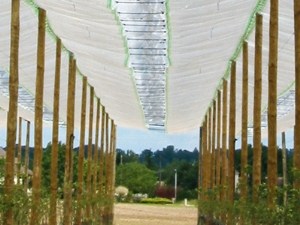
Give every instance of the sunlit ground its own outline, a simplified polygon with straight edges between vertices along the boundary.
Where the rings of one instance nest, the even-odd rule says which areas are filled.
[[[197,222],[197,210],[195,206],[191,206],[177,205],[176,206],[170,205],[163,206],[159,205],[135,204],[129,204],[119,203],[115,205],[115,225],[195,225]]]

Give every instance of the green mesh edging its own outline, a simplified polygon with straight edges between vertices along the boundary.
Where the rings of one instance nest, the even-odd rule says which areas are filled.
[[[256,5],[249,18],[244,32],[240,39],[236,48],[229,60],[223,76],[221,80],[219,82],[215,91],[213,95],[213,99],[208,106],[205,114],[207,114],[207,113],[213,102],[213,101],[217,96],[217,91],[221,89],[223,83],[223,79],[228,79],[230,75],[231,62],[236,60],[240,54],[242,49],[243,43],[249,37],[253,30],[255,26],[256,14],[262,12],[262,11],[265,7],[267,2],[267,0],[259,0]],[[203,118],[200,124],[203,124],[204,118]]]

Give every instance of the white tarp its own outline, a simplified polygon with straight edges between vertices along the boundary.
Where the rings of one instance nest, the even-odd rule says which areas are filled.
[[[36,5],[47,10],[48,24],[55,34],[47,34],[46,43],[45,95],[45,107],[51,111],[53,103],[53,94],[55,54],[55,35],[61,38],[64,47],[75,55],[78,68],[76,86],[76,115],[77,127],[80,119],[82,75],[87,76],[89,84],[93,86],[97,95],[117,125],[128,127],[145,128],[153,121],[164,123],[167,132],[177,132],[189,130],[199,127],[210,104],[220,86],[222,77],[227,77],[228,64],[231,59],[237,59],[237,132],[240,130],[241,109],[242,61],[238,48],[242,42],[245,31],[253,29],[254,11],[261,11],[264,17],[263,52],[263,108],[267,103],[267,96],[269,5],[267,0],[188,0],[184,1],[134,0],[112,1],[46,0],[26,1],[22,0],[21,5],[20,57],[20,84],[30,93],[35,94],[37,20]],[[283,97],[293,91],[294,71],[293,0],[281,0],[280,5],[278,83],[278,95]],[[10,13],[10,0],[0,0],[0,69],[9,73]],[[249,48],[249,127],[252,123],[253,99],[254,31],[248,36]],[[65,120],[66,116],[68,54],[65,50],[62,58],[61,111],[61,120]],[[149,59],[131,53],[145,53],[138,50],[134,52],[132,48],[151,48],[150,41],[134,42],[127,39],[146,39],[150,36],[167,41],[153,46],[157,49],[147,53],[163,53],[163,57]],[[279,121],[278,129],[283,130],[293,126],[293,99],[285,112],[281,110],[278,117]],[[134,71],[136,64],[153,64],[165,72],[158,78],[151,74],[148,78]],[[151,20],[161,20],[146,27],[138,26],[140,22],[129,23],[132,18],[125,13],[128,9],[135,19],[145,19],[145,15],[151,16]],[[155,105],[146,103],[151,97],[155,100]],[[0,106],[7,111],[7,106],[1,101]],[[29,117],[30,112],[26,112],[20,116]],[[156,7],[145,6],[151,3]],[[137,34],[140,30],[145,33]],[[280,100],[278,104],[284,105]]]

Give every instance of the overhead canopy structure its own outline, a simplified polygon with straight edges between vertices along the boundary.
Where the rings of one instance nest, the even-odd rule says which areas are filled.
[[[83,76],[87,76],[89,85],[95,87],[95,93],[117,125],[145,129],[163,129],[170,133],[190,130],[199,127],[208,108],[216,96],[216,91],[221,88],[222,78],[228,79],[231,60],[237,60],[237,115],[240,115],[242,76],[242,66],[240,53],[242,42],[248,39],[249,47],[249,121],[252,121],[254,72],[254,31],[255,13],[259,12],[263,14],[263,78],[264,82],[262,101],[265,107],[267,103],[267,80],[269,21],[269,0],[194,0],[180,1],[158,0],[118,0],[104,1],[92,0],[88,1],[72,0],[65,1],[57,0],[22,0],[21,4],[20,49],[20,80],[19,115],[32,121],[35,89],[38,17],[36,8],[41,7],[47,11],[47,20],[46,51],[44,110],[44,120],[50,120],[53,109],[53,89],[55,65],[55,40],[58,36],[62,41],[65,50],[62,56],[60,113],[62,125],[66,119],[67,80],[68,68],[68,55],[73,53],[77,63],[77,73],[76,90],[81,90]],[[278,83],[278,131],[293,127],[294,103],[294,67],[293,8],[291,0],[281,0],[280,5]],[[0,106],[5,112],[8,108],[8,89],[10,42],[10,0],[1,0],[0,6]],[[81,100],[81,91],[76,92],[75,118],[77,126],[79,126]],[[266,123],[266,113],[262,113],[262,123]],[[237,127],[241,116],[237,116]]]

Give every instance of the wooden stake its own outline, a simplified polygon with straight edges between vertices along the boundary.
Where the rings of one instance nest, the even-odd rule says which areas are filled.
[[[90,87],[90,102],[89,121],[89,125],[88,144],[88,152],[87,167],[88,165],[87,172],[87,187],[88,199],[89,199],[87,203],[87,218],[89,222],[91,219],[91,211],[92,191],[92,158],[93,148],[92,143],[93,131],[94,103],[94,87]]]
[[[211,150],[212,148],[211,157],[211,174],[212,184],[212,188],[214,188],[216,184],[216,166],[215,168],[216,162],[216,153],[215,146],[216,128],[216,102],[214,99],[213,104],[212,121],[212,135]]]
[[[207,168],[207,156],[208,152],[207,145],[207,135],[208,117],[206,114],[203,124],[203,139],[202,143],[203,159],[202,157],[203,162],[202,165],[203,183],[202,185],[204,194],[204,199],[206,198],[205,195],[206,190],[207,192],[208,186]]]
[[[9,106],[7,122],[7,138],[6,143],[7,147],[5,167],[5,177],[4,192],[7,197],[4,201],[8,202],[12,199],[14,184],[14,161],[16,137],[17,122],[18,106],[18,96],[19,74],[19,40],[20,18],[20,0],[14,0],[11,4],[11,26],[10,59],[9,89]],[[7,206],[3,221],[8,225],[13,225],[14,222],[13,217],[13,204],[7,204]]]
[[[282,155],[283,177],[284,196],[283,199],[284,206],[288,205],[287,204],[287,190],[286,192],[287,184],[287,166],[286,147],[285,132],[282,132]]]
[[[222,91],[218,90],[217,97],[217,138],[216,155],[216,186],[219,187],[220,185],[220,178],[221,170],[220,172],[221,166],[221,151],[220,147],[221,131],[221,92]],[[219,199],[219,194],[218,197]]]
[[[277,72],[278,50],[278,0],[271,0],[270,11],[270,20],[269,43],[269,75],[268,98],[268,168],[268,203],[269,207],[274,208],[276,204],[277,171]]]
[[[96,120],[95,137],[95,145],[93,159],[93,173],[94,171],[93,178],[93,191],[94,199],[96,196],[96,191],[98,187],[98,170],[99,154],[98,156],[99,150],[99,145],[98,147],[99,141],[99,130],[100,112],[100,100],[101,99],[97,98],[97,105]]]
[[[76,62],[72,55],[70,56],[69,63],[69,69],[68,88],[67,111],[67,124],[66,139],[65,162],[65,166],[64,189],[64,201],[63,224],[66,225],[71,225],[72,221],[72,172],[73,174],[72,159],[73,146],[74,136],[74,119],[75,99],[75,95],[76,73]]]
[[[26,135],[26,139],[25,156],[25,162],[24,169],[25,173],[24,184],[24,190],[26,194],[28,190],[28,180],[29,182],[28,175],[29,159],[29,150],[30,134],[30,121],[27,121]]]
[[[106,115],[105,108],[104,106],[101,106],[101,133],[100,148],[99,159],[100,157],[99,168],[99,178],[98,197],[102,202],[104,199],[104,195],[105,197],[104,190],[105,181],[104,178],[104,173],[105,161],[104,148],[105,128]],[[100,201],[99,213],[98,213],[100,217],[100,224],[102,224],[104,217],[104,208],[101,203]]]
[[[211,140],[212,126],[212,122],[211,124],[212,118],[211,108],[210,106],[208,113],[208,122],[207,139],[207,168],[206,166],[207,174],[207,188],[209,188],[210,189],[212,185],[212,177],[211,173],[212,169],[211,168],[212,150],[211,146],[212,138]]]
[[[241,157],[241,197],[242,201],[247,199],[247,195],[248,189],[247,190],[248,182],[248,176],[247,172],[248,166],[248,142],[247,144],[248,132],[247,128],[248,126],[248,43],[244,40],[243,47],[243,76],[242,97],[242,113],[241,117],[242,121],[242,138],[241,146],[242,150]]]
[[[38,37],[37,60],[36,86],[35,105],[35,129],[34,133],[35,137],[34,143],[34,158],[32,188],[32,208],[31,212],[30,225],[34,225],[37,224],[40,218],[39,211],[40,203],[41,181],[41,168],[43,148],[43,104],[44,82],[44,75],[45,53],[45,29],[46,11],[42,9],[39,9],[39,14]]]
[[[201,126],[199,129],[199,147],[198,164],[198,202],[202,201],[201,200],[201,193],[202,183],[202,163],[203,165],[202,156],[202,144],[203,140],[202,133],[203,128]],[[198,204],[198,224],[200,223],[201,209],[200,204]]]
[[[19,124],[18,141],[18,153],[17,157],[18,161],[17,168],[17,182],[18,186],[20,184],[21,174],[21,163],[22,157],[21,153],[22,145],[22,119],[23,118],[19,117]]]
[[[103,192],[104,178],[103,179],[104,173],[104,162],[105,164],[104,157],[104,145],[105,131],[105,127],[106,115],[105,108],[106,107],[102,106],[101,124],[101,135],[100,148],[99,159],[100,157],[99,170],[99,192],[102,196]]]
[[[228,139],[229,149],[228,170],[228,199],[230,202],[234,202],[235,184],[235,164],[234,160],[235,148],[235,137],[236,115],[236,62],[232,61],[231,67],[230,88],[230,104],[229,111],[230,109],[229,116],[229,134]]]
[[[227,82],[224,78],[223,83],[223,92],[222,107],[223,105],[222,112],[222,149],[221,153],[222,157],[222,165],[221,184],[222,187],[220,199],[224,201],[227,198],[225,192],[226,194],[227,178],[227,173],[228,175],[227,168],[228,168],[227,163],[227,91]]]
[[[294,0],[294,23],[295,45],[295,118],[294,139],[294,161],[295,177],[293,185],[295,189],[300,189],[300,2],[296,0]]]
[[[54,91],[53,102],[53,122],[52,139],[51,162],[51,190],[50,205],[50,209],[49,224],[57,225],[57,209],[56,207],[57,203],[57,198],[58,168],[57,170],[58,164],[58,146],[59,142],[58,138],[59,134],[59,110],[60,88],[60,80],[61,58],[61,40],[57,38],[56,47],[56,55],[55,74]]]
[[[256,16],[255,46],[255,64],[254,97],[253,120],[253,201],[256,202],[258,201],[258,189],[261,182],[261,124],[261,107],[262,85],[262,19],[262,15],[258,14]]]
[[[81,225],[82,213],[82,199],[83,185],[84,155],[85,142],[86,114],[86,109],[87,89],[87,77],[84,76],[82,82],[82,86],[81,115],[80,136],[79,154],[78,157],[78,182],[77,197],[76,195],[77,201],[77,207],[75,219],[75,225]]]

